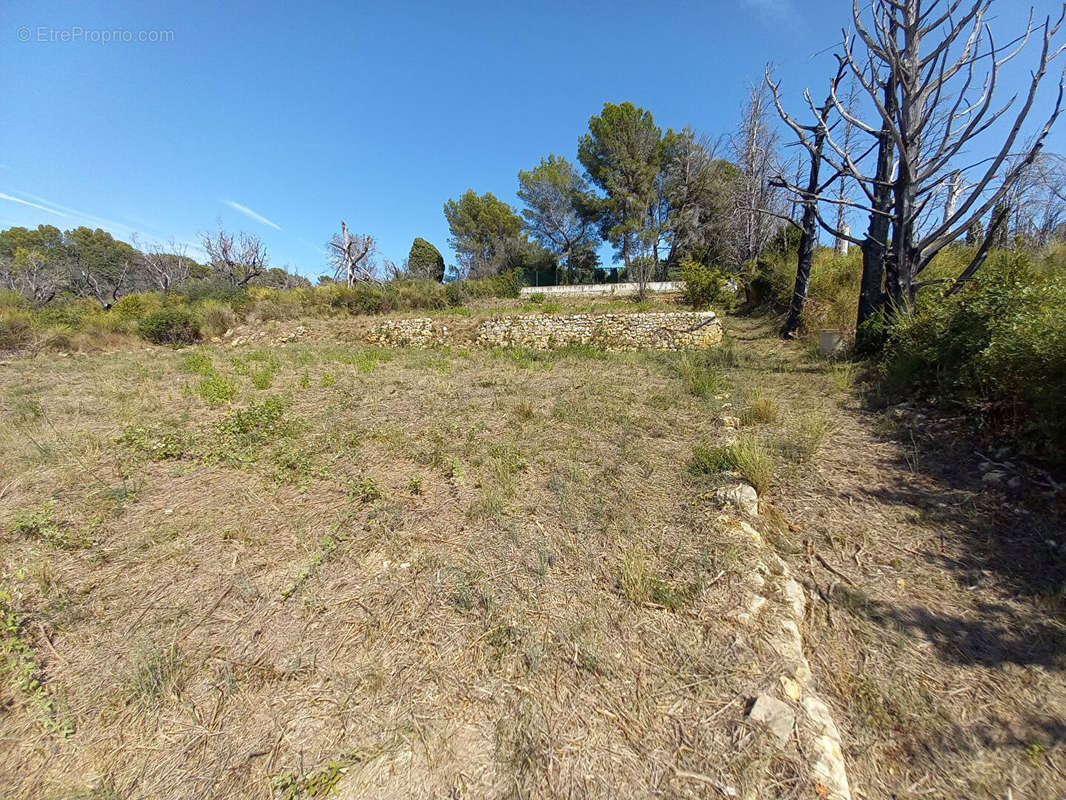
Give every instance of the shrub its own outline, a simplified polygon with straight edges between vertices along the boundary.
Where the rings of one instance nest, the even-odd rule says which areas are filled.
[[[718,299],[727,280],[726,275],[716,267],[711,267],[695,261],[687,260],[680,263],[680,277],[683,283],[682,297],[687,304],[698,310],[705,308]]]
[[[455,307],[463,304],[466,298],[465,288],[461,282],[453,282],[445,285],[445,296],[448,307]]]
[[[225,303],[234,309],[245,308],[252,302],[247,290],[235,286],[227,280],[219,276],[212,275],[204,278],[192,279],[184,282],[173,291],[173,295],[193,303],[210,299]]]
[[[175,308],[164,308],[145,315],[138,323],[138,332],[143,338],[156,344],[176,346],[190,344],[200,339],[199,323],[191,313],[183,309]]]
[[[924,295],[917,312],[897,323],[888,333],[885,348],[878,370],[881,388],[887,399],[920,395],[945,405],[979,412],[999,430],[1015,434],[1040,453],[1054,460],[1066,460],[1066,357],[1066,272],[1041,272],[1026,253],[1002,251],[994,254],[975,280],[951,298]]]
[[[163,304],[159,295],[155,293],[132,293],[119,298],[109,310],[109,314],[119,319],[129,321],[138,320],[147,314],[160,309]]]
[[[211,373],[196,385],[196,393],[208,404],[215,405],[230,401],[236,396],[238,387],[236,383],[216,373]]]
[[[445,270],[444,258],[438,249],[428,241],[420,237],[416,237],[413,241],[408,257],[408,270],[412,277],[435,281],[439,283],[443,281]]]
[[[221,336],[235,325],[237,321],[237,316],[232,308],[226,303],[213,299],[209,299],[202,302],[199,307],[199,311],[202,322],[201,327],[204,334],[212,337]]]
[[[0,313],[0,349],[16,349],[25,345],[32,341],[33,335],[32,315],[18,310],[5,310]]]

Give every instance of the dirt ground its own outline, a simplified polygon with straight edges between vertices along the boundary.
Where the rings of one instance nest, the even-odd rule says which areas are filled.
[[[0,798],[692,797],[818,798],[798,740],[779,746],[745,717],[752,698],[775,687],[780,670],[758,629],[739,625],[733,616],[756,558],[751,542],[721,524],[708,492],[716,480],[689,470],[694,446],[722,444],[721,416],[740,415],[746,436],[775,466],[756,525],[810,589],[804,635],[817,683],[840,728],[855,798],[1066,797],[1062,499],[1009,454],[986,452],[954,426],[907,409],[867,410],[850,368],[814,359],[758,322],[731,316],[732,344],[709,354],[377,349],[360,345],[360,323],[307,322],[314,335],[289,343],[41,356],[0,366],[0,642]],[[1001,464],[1021,485],[991,488],[975,449]]]

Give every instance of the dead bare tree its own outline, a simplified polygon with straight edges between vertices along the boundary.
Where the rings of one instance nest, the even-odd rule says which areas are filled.
[[[833,88],[820,108],[816,110],[814,124],[799,127],[804,132],[803,143],[809,146],[809,166],[808,181],[804,191],[796,195],[802,209],[802,216],[799,224],[800,238],[798,250],[796,278],[789,311],[781,330],[782,338],[792,338],[799,328],[801,317],[807,298],[818,226],[817,221],[817,208],[819,197],[839,177],[835,175],[823,186],[820,182],[820,171],[822,166],[825,141],[830,132],[828,121],[833,104],[833,93],[843,74],[844,69],[842,63],[833,82]],[[777,90],[767,74],[767,82],[773,90],[777,102]],[[771,179],[772,183],[784,187],[784,182],[779,179]]]
[[[1056,154],[1041,153],[1029,168],[1019,178],[1017,187],[1008,204],[1014,215],[1014,235],[1024,244],[1041,248],[1049,245],[1066,219],[1066,159]]]
[[[200,236],[203,247],[208,256],[210,265],[215,272],[236,287],[245,287],[251,280],[265,273],[268,258],[265,246],[257,236],[242,231],[236,236],[225,231],[220,226],[216,234],[202,233]]]
[[[357,281],[380,283],[374,272],[373,257],[378,249],[372,235],[352,234],[348,229],[346,223],[341,221],[341,234],[335,235],[328,243],[332,253],[331,261],[334,267],[336,280],[340,281],[343,275],[348,287],[354,286]]]
[[[845,201],[850,199],[849,182],[847,175],[841,174],[838,178],[836,229],[850,234],[850,229],[846,220],[847,208]],[[844,127],[842,146],[846,159],[854,155],[854,127],[845,117],[843,121]],[[853,116],[858,93],[858,84],[852,75],[844,101],[849,116]],[[849,241],[839,237],[835,237],[834,244],[834,250],[837,255],[846,255],[848,251]]]
[[[740,168],[740,175],[736,185],[735,218],[734,222],[735,258],[740,265],[757,257],[780,227],[785,208],[783,193],[770,180],[781,172],[781,159],[778,151],[779,137],[770,120],[769,99],[761,84],[750,90],[748,103],[745,107],[741,123],[732,140],[735,161]]]
[[[147,248],[143,252],[143,259],[145,271],[148,277],[156,287],[166,295],[172,286],[178,285],[189,278],[191,266],[191,261],[187,255],[187,246],[172,239],[165,245],[157,244]],[[132,243],[137,244],[135,238]]]
[[[837,200],[823,193],[815,206],[818,223],[825,229],[864,248],[863,296],[860,302],[859,324],[883,306],[889,321],[913,307],[921,273],[946,245],[956,240],[1002,201],[1022,172],[1034,162],[1062,108],[1063,80],[1059,80],[1057,97],[1043,125],[1017,150],[1049,64],[1064,48],[1052,46],[1066,13],[1035,25],[1031,15],[1026,29],[1002,51],[984,20],[993,0],[918,0],[870,0],[867,16],[853,0],[854,34],[845,33],[840,58],[859,85],[875,121],[865,122],[833,92],[832,110],[875,141],[875,145],[857,158],[829,131],[821,158],[839,175],[849,178],[862,192],[859,201]],[[997,105],[996,92],[1001,67],[1024,50],[1034,36],[1040,43],[1040,53],[1018,106],[1019,94]],[[825,221],[820,205],[844,205],[870,213],[870,226],[865,239],[858,239]],[[997,124],[1006,126],[1007,134],[991,147],[992,155],[959,166],[958,162],[986,140]],[[938,221],[933,219],[938,194],[956,184],[955,208]],[[782,109],[777,85],[772,87],[779,113],[810,151],[814,144],[806,130]],[[981,246],[973,262],[952,282],[952,291],[974,276],[989,248]],[[828,131],[828,119],[805,93],[808,106]],[[984,235],[989,242],[1002,223],[998,214]],[[866,157],[877,151],[872,169]],[[790,191],[802,192],[804,188],[789,184]]]
[[[3,275],[4,282],[10,290],[19,292],[36,305],[44,305],[54,298],[58,289],[59,275],[54,265],[45,253],[35,248],[26,249],[19,247],[10,261],[0,264],[0,271]]]

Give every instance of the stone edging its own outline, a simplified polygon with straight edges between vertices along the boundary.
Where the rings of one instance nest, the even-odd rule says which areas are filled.
[[[769,644],[784,664],[785,672],[779,676],[780,693],[789,704],[767,692],[758,696],[749,712],[749,718],[765,726],[782,746],[791,736],[794,729],[803,738],[813,777],[825,788],[819,793],[830,800],[852,800],[838,729],[825,702],[817,694],[810,665],[805,655],[801,630],[807,601],[804,589],[792,576],[786,562],[768,547],[759,532],[748,522],[735,514],[723,514],[718,521],[739,531],[757,544],[761,553],[759,566],[748,579],[749,594],[744,609],[734,614],[735,621],[746,626],[752,625],[756,618],[765,613],[771,622]],[[717,491],[716,496],[723,508],[733,506],[737,511],[754,516],[758,514],[757,496],[752,486],[742,480],[735,478]]]

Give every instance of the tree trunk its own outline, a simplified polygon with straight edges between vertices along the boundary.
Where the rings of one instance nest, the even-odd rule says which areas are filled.
[[[795,285],[788,315],[781,331],[781,337],[791,339],[799,328],[802,313],[808,293],[813,256],[817,222],[817,198],[819,186],[819,175],[825,136],[824,130],[819,128],[814,139],[814,151],[812,155],[807,191],[802,204],[801,236],[798,248],[798,259]]]
[[[864,330],[864,324],[882,310],[884,303],[883,285],[885,274],[885,259],[889,241],[892,199],[891,173],[894,163],[895,148],[890,132],[882,131],[879,139],[878,154],[873,193],[874,197],[868,230],[861,247],[863,262],[857,320],[856,347],[860,351],[868,349],[872,344]],[[891,82],[885,88],[886,108],[894,108],[895,89]]]

